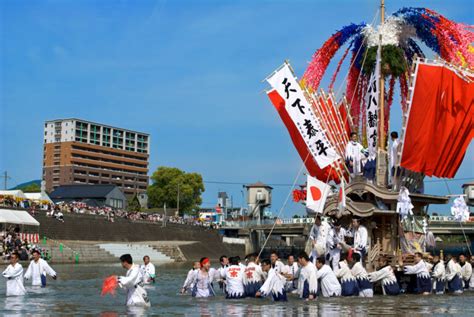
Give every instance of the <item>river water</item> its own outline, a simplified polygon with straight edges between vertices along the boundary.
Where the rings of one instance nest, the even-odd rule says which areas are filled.
[[[65,315],[76,316],[80,315],[105,316],[144,315],[181,316],[299,316],[360,316],[371,315],[375,316],[386,315],[409,316],[433,315],[438,316],[452,314],[459,316],[474,316],[474,292],[468,292],[460,296],[448,295],[437,296],[433,295],[429,296],[403,295],[396,297],[377,296],[372,299],[348,298],[320,298],[316,301],[306,302],[292,296],[287,303],[274,303],[267,299],[225,300],[222,295],[208,299],[195,299],[187,295],[182,296],[177,294],[184,280],[189,267],[184,265],[169,265],[157,267],[157,283],[147,292],[153,306],[145,310],[128,310],[125,304],[125,292],[119,289],[115,297],[108,295],[102,298],[100,294],[103,278],[116,274],[120,275],[126,272],[118,265],[53,265],[59,276],[57,281],[49,280],[46,289],[33,289],[26,287],[29,292],[25,297],[5,297],[5,280],[0,281],[0,315],[16,316],[35,315]]]

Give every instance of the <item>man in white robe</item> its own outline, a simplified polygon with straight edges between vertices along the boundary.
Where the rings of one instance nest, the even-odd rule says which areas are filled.
[[[368,276],[370,282],[374,283],[378,281],[381,281],[383,293],[385,295],[400,295],[400,288],[392,267],[390,266],[386,257],[385,256],[381,256],[378,261],[378,265],[377,271],[371,272]]]
[[[130,254],[125,254],[120,257],[120,260],[123,268],[127,270],[126,276],[122,276],[118,277],[118,283],[119,287],[124,288],[127,292],[127,300],[126,305],[131,306],[150,307],[150,302],[146,290],[142,288],[143,277],[139,266],[134,264],[133,265],[133,260]]]
[[[319,256],[325,256],[326,252],[327,241],[330,228],[330,225],[326,221],[322,221],[321,215],[317,215],[314,219],[314,223],[309,234],[309,238],[311,242],[312,248],[310,256],[314,264],[316,260]]]
[[[320,256],[322,257],[317,258],[316,262],[317,272],[316,276],[318,280],[318,284],[320,288],[321,293],[323,297],[332,297],[341,296],[341,290],[342,292],[341,286],[335,274],[329,266],[325,264],[325,260],[324,256]]]
[[[297,289],[298,285],[298,281],[300,268],[299,267],[297,262],[295,262],[295,258],[294,255],[289,255],[287,259],[287,265],[285,266],[285,270],[286,274],[285,275],[287,279],[286,288],[287,292],[291,292]]]
[[[461,267],[461,274],[463,282],[463,285],[465,290],[469,289],[469,286],[472,275],[472,266],[471,264],[467,259],[466,255],[462,252],[459,256],[459,264]]]
[[[155,283],[156,272],[155,271],[155,266],[150,261],[150,257],[146,254],[143,258],[144,264],[140,266],[140,268],[143,278],[143,282],[144,284],[148,284]]]
[[[4,278],[8,279],[6,280],[6,296],[22,296],[26,294],[26,291],[23,284],[23,267],[18,263],[19,257],[18,253],[13,252],[10,257],[10,263],[2,274]]]
[[[399,164],[398,152],[399,146],[400,143],[398,138],[398,134],[395,130],[390,133],[392,142],[390,146],[389,158],[390,174],[390,183],[393,184],[395,183],[397,177],[399,176],[397,171],[396,168]]]
[[[432,279],[433,277],[433,290],[436,295],[439,295],[444,294],[446,286],[445,267],[444,262],[439,256],[435,255],[433,258]]]
[[[352,257],[348,258],[351,265],[352,265],[351,270],[352,275],[356,278],[359,290],[359,297],[373,297],[373,285],[369,280],[367,272],[360,261],[360,254],[356,253],[352,253]]]
[[[459,294],[463,294],[462,274],[462,269],[455,257],[451,257],[447,264],[446,271],[446,279],[449,293]],[[448,254],[448,258],[450,257]]]
[[[423,255],[419,252],[416,252],[414,258],[414,265],[405,265],[404,270],[405,274],[412,274],[416,275],[416,287],[413,291],[418,294],[429,295],[432,290],[432,286],[430,274],[427,265],[423,259]],[[403,268],[403,263],[400,259],[399,263]]]
[[[232,257],[228,259],[230,265],[221,271],[221,278],[226,279],[226,299],[236,299],[243,298],[245,295],[243,280],[244,278],[244,270],[239,264],[237,257]]]
[[[192,296],[198,298],[205,298],[217,295],[216,294],[213,287],[213,282],[221,279],[221,271],[211,268],[211,264],[209,258],[205,257],[200,260],[200,264],[201,268],[195,271],[191,280],[191,284],[193,285]]]
[[[335,221],[333,228],[330,229],[327,240],[327,252],[329,256],[329,260],[333,270],[337,270],[340,261],[340,257],[343,246],[345,243],[344,237],[346,236],[346,230],[342,227],[340,221]]]
[[[55,281],[57,277],[56,273],[45,260],[41,258],[40,252],[37,250],[33,250],[32,254],[33,258],[29,265],[24,277],[27,281],[31,279],[32,283],[32,286],[37,286],[46,287],[46,277],[47,275],[51,276]]]
[[[351,134],[351,139],[346,146],[345,151],[345,158],[347,166],[350,172],[352,177],[357,176],[362,174],[363,160],[365,160],[364,149],[362,145],[358,141],[357,133],[353,132]]]
[[[264,274],[260,266],[256,262],[257,254],[252,254],[247,257],[248,261],[247,265],[244,271],[244,278],[243,282],[244,282],[245,293],[247,297],[254,297],[261,287],[263,283],[264,279]]]
[[[201,262],[197,261],[193,263],[193,268],[189,270],[185,281],[183,285],[180,293],[183,294],[187,292],[187,291],[191,291],[193,288],[192,282],[193,276],[197,270],[198,270],[201,268],[200,263]]]
[[[318,287],[317,272],[316,266],[311,262],[306,252],[302,252],[298,257],[298,263],[302,266],[299,274],[298,287],[298,293],[301,299],[311,300],[316,299]]]
[[[271,254],[270,258],[272,266],[272,268],[274,268],[276,272],[281,273],[287,273],[285,269],[285,267],[284,263],[280,260],[278,255],[276,251],[272,251]]]
[[[367,253],[368,243],[368,232],[365,226],[361,225],[361,217],[352,217],[352,229],[348,235],[353,237],[353,246],[354,252],[361,254],[361,262],[363,263],[365,257]]]
[[[266,259],[262,261],[262,270],[267,273],[267,277],[264,283],[257,293],[256,292],[256,297],[264,297],[271,296],[274,301],[287,301],[287,296],[285,288],[285,283],[286,281],[285,277],[275,270],[272,266],[270,261]]]

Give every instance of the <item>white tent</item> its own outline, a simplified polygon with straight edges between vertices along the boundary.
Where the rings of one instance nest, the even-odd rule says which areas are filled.
[[[24,193],[20,190],[0,190],[0,195],[7,196],[12,196],[16,198],[20,198],[25,199],[27,198]]]
[[[27,199],[38,202],[45,201],[46,201],[49,203],[53,203],[53,202],[47,194],[43,192],[36,192],[34,193],[24,193]]]
[[[4,209],[0,209],[0,223],[17,224],[23,225],[38,226],[41,224],[27,212],[23,210]]]

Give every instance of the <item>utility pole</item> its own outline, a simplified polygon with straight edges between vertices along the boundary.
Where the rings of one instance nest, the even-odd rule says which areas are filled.
[[[7,187],[8,179],[11,179],[10,175],[9,177],[7,171],[5,171],[2,176],[0,176],[2,178],[4,178],[4,190],[7,190]]]

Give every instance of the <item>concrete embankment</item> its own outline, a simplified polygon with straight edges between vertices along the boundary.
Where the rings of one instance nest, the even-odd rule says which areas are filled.
[[[229,256],[236,255],[243,256],[244,247],[240,245],[224,243],[222,238],[217,231],[201,227],[169,223],[165,228],[159,223],[133,222],[125,219],[116,219],[114,223],[108,222],[104,217],[87,215],[66,214],[64,223],[57,221],[42,214],[35,217],[40,223],[40,236],[43,244],[43,237],[47,237],[47,242],[44,246],[52,257],[52,262],[61,263],[77,262],[82,263],[104,262],[108,263],[116,262],[121,254],[129,253],[139,261],[146,254],[150,256],[153,262],[163,263],[195,261],[205,256],[215,260],[224,254]]]

